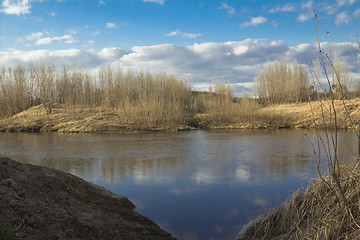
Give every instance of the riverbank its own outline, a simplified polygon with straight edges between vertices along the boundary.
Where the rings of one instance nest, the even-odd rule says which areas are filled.
[[[266,212],[248,225],[239,235],[237,240],[264,239],[319,239],[360,239],[360,209],[359,205],[360,199],[359,195],[360,173],[359,161],[352,165],[342,165],[340,168],[340,183],[344,191],[344,194],[348,202],[347,208],[339,199],[339,195],[336,189],[335,182],[328,179],[329,185],[318,179],[314,180],[306,189],[302,189],[292,194],[290,198],[279,208]]]
[[[145,239],[165,240],[174,238],[149,219],[139,214],[134,210],[135,206],[127,198],[118,196],[103,188],[85,181],[73,175],[56,170],[26,164],[22,164],[7,158],[0,158],[0,239]]]
[[[162,131],[181,131],[194,129],[193,127],[181,125],[170,125],[166,126],[156,125],[137,125],[132,122],[122,122],[122,116],[116,111],[111,109],[83,107],[74,106],[70,107],[63,105],[54,106],[50,114],[48,114],[45,106],[43,104],[29,108],[22,112],[11,117],[0,120],[0,131],[5,132],[46,132],[81,133],[104,133],[127,132]]]
[[[247,120],[224,124],[220,122],[216,122],[209,120],[208,114],[197,114],[194,116],[188,116],[187,125],[175,124],[161,125],[151,124],[147,125],[124,121],[120,112],[110,109],[73,106],[69,107],[65,105],[54,106],[50,114],[47,113],[47,108],[42,105],[35,106],[11,117],[0,120],[0,131],[7,132],[59,132],[82,133],[99,133],[132,132],[157,131],[176,131],[193,130],[198,128],[217,129],[266,129],[289,128],[321,128],[334,125],[334,116],[330,114],[331,101],[316,101],[309,103],[302,103],[271,105],[257,110],[251,118]],[[355,124],[360,121],[360,98],[344,101],[336,100],[335,103],[337,114],[337,123],[339,128],[348,129],[353,128],[348,116],[350,116]]]
[[[254,114],[249,120],[241,122],[241,121],[230,124],[224,124],[216,122],[209,122],[207,118],[206,114],[198,115],[201,124],[205,124],[205,127],[211,129],[269,129],[292,128],[322,129],[325,127],[330,128],[335,126],[334,115],[334,111],[330,115],[331,101],[313,101],[315,102],[270,105],[259,109]],[[335,106],[337,114],[337,124],[338,128],[347,129],[352,129],[353,127],[349,117],[349,115],[354,123],[360,123],[360,98],[354,98],[354,99],[342,101],[343,100],[335,100]]]

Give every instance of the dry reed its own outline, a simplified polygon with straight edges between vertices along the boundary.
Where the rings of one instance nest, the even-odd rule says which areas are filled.
[[[336,184],[332,179],[327,178],[328,185],[319,179],[313,180],[306,189],[299,190],[293,193],[287,201],[279,208],[266,212],[240,233],[238,240],[253,239],[313,239],[360,239],[360,190],[358,186],[360,185],[360,162],[357,160],[353,166],[347,165],[340,165],[340,171],[339,180],[349,205],[345,206],[339,199],[338,194],[334,192],[337,189]]]

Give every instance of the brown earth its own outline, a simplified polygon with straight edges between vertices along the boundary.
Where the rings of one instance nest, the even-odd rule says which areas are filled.
[[[0,158],[0,239],[127,239],[131,240],[144,239],[152,239],[157,240],[174,239],[171,235],[163,230],[152,221],[134,211],[135,206],[127,198],[118,196],[103,188],[83,180],[73,175],[56,170],[26,164],[22,164],[7,158]]]

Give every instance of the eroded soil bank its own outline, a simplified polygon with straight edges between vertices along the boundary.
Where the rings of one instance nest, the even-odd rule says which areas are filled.
[[[83,180],[73,175],[56,170],[26,164],[22,164],[7,158],[0,158],[0,239],[130,239],[153,239],[157,240],[168,239],[174,239],[171,235],[163,230],[152,221],[134,211],[135,206],[127,198],[118,196],[103,188]]]

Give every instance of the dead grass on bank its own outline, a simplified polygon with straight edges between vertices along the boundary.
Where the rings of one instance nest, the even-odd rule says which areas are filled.
[[[268,125],[285,124],[289,127],[296,128],[326,128],[334,128],[335,126],[334,115],[330,114],[331,104],[331,100],[324,100],[320,101],[316,101],[308,103],[301,103],[285,104],[271,105],[261,109],[256,113],[258,117],[262,121],[264,125]],[[355,122],[360,121],[360,97],[344,101],[335,99],[334,103],[336,108],[338,128],[350,129],[352,126],[350,118]],[[324,113],[321,112],[323,107]],[[313,110],[314,116],[311,115]]]
[[[167,125],[160,124],[156,122],[150,121],[144,116],[137,118],[136,121],[127,118],[125,114],[116,110],[100,107],[88,107],[59,105],[53,107],[51,114],[47,114],[45,105],[41,104],[8,118],[0,120],[0,131],[13,132],[60,132],[83,133],[106,132],[122,132],[145,131],[170,130],[183,130],[185,127],[179,124],[175,126],[172,122]]]
[[[354,166],[346,165],[341,165],[340,170],[340,183],[344,190],[345,196],[350,206],[344,206],[338,198],[339,194],[334,192],[337,189],[334,181],[327,179],[330,186],[319,179],[314,180],[306,189],[299,190],[291,195],[289,199],[280,207],[271,211],[265,213],[253,222],[248,228],[243,230],[239,235],[238,240],[253,239],[291,239],[295,240],[306,239],[312,240],[317,239],[360,239],[360,163],[358,159]]]

